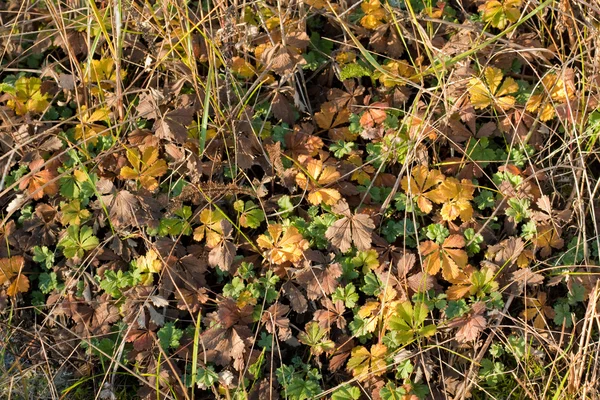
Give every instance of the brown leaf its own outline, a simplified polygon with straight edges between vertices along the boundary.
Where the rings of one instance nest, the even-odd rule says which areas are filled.
[[[370,216],[366,214],[351,214],[348,204],[345,200],[341,200],[333,209],[335,213],[344,215],[343,218],[335,222],[326,230],[326,236],[334,246],[338,248],[342,253],[346,253],[351,247],[352,242],[359,251],[365,251],[371,248],[371,235],[375,226]]]
[[[227,271],[231,274],[234,274],[236,270],[232,269],[233,263],[236,253],[236,245],[230,241],[226,240],[222,240],[219,244],[210,251],[208,258],[209,265],[215,267],[219,267],[223,271]]]
[[[289,325],[289,319],[285,315],[291,310],[288,306],[277,303],[275,303],[266,310],[262,315],[261,320],[265,325],[268,332],[274,334],[276,330],[278,336],[281,341],[285,341],[291,337],[291,331]]]
[[[307,311],[308,305],[306,298],[302,293],[297,287],[296,285],[289,281],[287,281],[282,287],[283,292],[290,302],[292,308],[296,313],[301,314],[305,313]]]
[[[321,302],[325,308],[315,311],[313,320],[317,321],[322,328],[329,329],[335,324],[339,329],[345,329],[347,321],[343,316],[346,309],[343,302],[340,300],[333,302],[327,297],[324,297]]]
[[[300,272],[296,278],[297,282],[306,287],[308,299],[313,300],[318,299],[324,295],[328,295],[334,292],[338,284],[337,278],[339,278],[342,274],[342,269],[340,263],[334,263],[325,268],[309,267]]]
[[[173,140],[184,145],[188,138],[188,127],[192,122],[195,111],[195,107],[191,107],[182,108],[170,111],[164,114],[161,118],[156,120],[154,124],[153,129],[158,137],[161,139]]]
[[[287,124],[291,125],[295,122],[294,108],[287,98],[284,94],[280,92],[276,92],[273,98],[272,103],[272,111],[274,116],[282,121]]]
[[[456,336],[457,341],[463,343],[475,341],[479,335],[487,326],[487,322],[483,314],[485,310],[485,304],[481,303],[475,303],[472,307],[472,311],[466,316],[455,319],[448,324],[449,327],[459,327]]]

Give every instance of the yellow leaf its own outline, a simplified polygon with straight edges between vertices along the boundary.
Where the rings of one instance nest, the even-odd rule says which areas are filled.
[[[468,89],[470,96],[471,102],[474,108],[481,109],[491,105],[497,106],[503,110],[507,110],[513,107],[516,101],[514,97],[509,95],[518,92],[518,84],[511,78],[506,78],[502,84],[503,76],[502,72],[499,68],[491,67],[487,67],[484,71],[484,79],[476,78],[469,79],[470,85]]]
[[[419,248],[421,253],[425,257],[425,271],[430,275],[436,275],[441,269],[444,279],[449,280],[453,280],[459,278],[462,269],[467,265],[468,259],[467,253],[462,249],[465,245],[465,240],[463,236],[459,235],[452,235],[445,239],[441,246],[433,241],[428,241],[421,244]]]
[[[438,201],[435,197],[439,195],[433,190],[435,186],[444,181],[445,176],[438,170],[433,170],[429,171],[427,167],[423,165],[418,165],[413,168],[412,173],[412,179],[408,176],[406,176],[402,179],[401,184],[404,191],[409,195],[411,195],[416,199],[419,209],[426,214],[430,213],[432,209],[432,205],[431,200]]]
[[[355,347],[351,352],[351,356],[347,364],[348,371],[352,372],[353,376],[363,376],[370,375],[379,376],[386,372],[387,368],[387,364],[385,359],[387,354],[387,346],[380,344],[371,345],[371,352],[362,346]]]
[[[465,222],[472,218],[473,210],[470,200],[473,200],[474,187],[470,181],[466,179],[459,181],[455,178],[446,178],[436,190],[432,191],[429,198],[438,203],[444,203],[441,212],[442,218],[446,221],[453,221],[459,217]]]
[[[482,6],[483,12],[483,20],[488,23],[490,23],[494,28],[503,29],[510,23],[514,23],[518,21],[520,14],[519,8],[521,5],[521,0],[508,0],[502,1],[492,0],[487,2]]]
[[[299,172],[296,177],[296,182],[300,188],[309,191],[308,198],[309,202],[315,205],[323,204],[334,205],[342,198],[338,190],[320,187],[336,182],[340,178],[340,174],[334,166],[324,166],[323,162],[316,159],[309,160],[306,170],[310,176],[310,180],[303,172]]]
[[[128,179],[139,180],[143,187],[151,191],[158,188],[158,182],[155,178],[164,175],[167,171],[167,165],[165,160],[159,159],[158,149],[151,146],[146,148],[141,156],[137,149],[127,149],[127,157],[132,167],[121,167],[120,176],[123,179]]]
[[[247,79],[252,77],[256,74],[251,64],[247,62],[244,58],[239,57],[235,56],[237,57],[233,57],[232,64],[231,68],[233,72],[242,77]]]
[[[15,280],[11,284],[7,289],[7,294],[12,297],[16,296],[19,293],[24,293],[28,291],[30,286],[29,280],[25,275],[19,274]]]
[[[258,246],[267,250],[268,258],[271,263],[279,265],[289,261],[295,263],[301,260],[303,256],[304,250],[308,249],[309,243],[302,236],[294,226],[289,226],[284,233],[283,228],[281,224],[273,224],[268,227],[269,236],[263,234],[258,237],[257,242]]]
[[[7,101],[7,105],[14,110],[17,115],[24,115],[28,112],[42,113],[49,105],[46,94],[41,94],[41,85],[42,81],[38,78],[34,78],[20,77],[15,83],[15,93],[11,95],[11,99]]]
[[[140,256],[136,261],[136,267],[142,271],[146,271],[152,273],[159,273],[162,268],[162,261],[158,257],[157,251],[150,249],[144,256]]]
[[[218,210],[212,210],[207,208],[202,211],[199,218],[202,225],[198,227],[194,230],[194,240],[199,241],[206,237],[206,243],[207,247],[214,248],[221,242],[223,235],[223,229],[221,223],[226,217]]]
[[[15,256],[13,257],[0,259],[0,285],[5,283],[12,279],[15,275],[19,274],[24,266],[24,258],[21,256]]]

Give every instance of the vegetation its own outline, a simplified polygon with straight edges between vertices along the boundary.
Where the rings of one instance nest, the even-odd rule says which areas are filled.
[[[600,103],[600,9],[595,2],[560,0],[472,0],[445,2],[432,0],[254,0],[249,2],[201,0],[13,0],[0,2],[1,39],[0,100],[0,204],[0,397],[10,399],[383,399],[598,399],[599,315]]]

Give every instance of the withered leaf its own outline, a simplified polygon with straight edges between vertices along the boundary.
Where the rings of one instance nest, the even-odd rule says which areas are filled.
[[[273,334],[277,331],[278,336],[281,341],[285,341],[291,337],[291,331],[289,325],[290,321],[286,316],[289,312],[291,307],[277,303],[269,307],[262,315],[261,320],[265,325],[268,332]]]
[[[297,313],[301,314],[307,312],[308,306],[307,299],[294,283],[287,281],[282,287],[283,292],[290,302],[292,309]]]
[[[352,214],[346,201],[341,199],[333,208],[334,213],[345,215],[343,218],[333,223],[326,231],[326,236],[331,242],[335,246],[343,253],[347,252],[351,247],[352,242],[359,251],[365,251],[371,248],[371,235],[375,226],[370,216],[366,214]]]
[[[187,141],[188,135],[188,127],[192,122],[195,111],[193,106],[173,110],[166,113],[159,119],[155,121],[153,128],[157,136],[161,139],[173,140],[179,143],[183,144]]]
[[[334,292],[338,284],[337,278],[339,278],[342,274],[342,269],[340,263],[334,263],[325,268],[308,267],[299,273],[296,279],[298,283],[306,287],[308,299],[313,300],[318,299],[324,295],[328,295]]]
[[[236,253],[236,245],[232,242],[228,240],[222,240],[219,244],[211,250],[208,256],[209,265],[215,267],[219,267],[223,271],[228,271],[232,274],[236,272],[232,269],[233,263]]]

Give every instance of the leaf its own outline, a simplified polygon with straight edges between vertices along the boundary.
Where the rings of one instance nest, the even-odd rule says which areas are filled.
[[[351,352],[351,356],[347,364],[347,370],[353,374],[353,376],[358,377],[369,375],[370,376],[379,376],[385,373],[387,369],[386,357],[387,353],[387,346],[380,344],[376,344],[372,346],[370,351],[362,346],[355,347]]]
[[[349,207],[345,200],[340,200],[337,205],[333,207],[333,212],[344,215],[343,218],[333,223],[327,230],[325,234],[332,244],[339,249],[342,253],[346,253],[351,247],[352,241],[359,251],[365,251],[371,248],[371,236],[375,226],[369,215],[365,214],[351,214]]]
[[[435,325],[424,325],[424,322],[428,315],[429,309],[423,302],[419,302],[415,303],[414,308],[410,301],[405,301],[399,303],[396,307],[394,315],[389,320],[389,328],[397,332],[397,338],[400,344],[406,344],[411,342],[418,337],[428,337],[434,335],[437,329]]]
[[[331,400],[358,400],[361,396],[361,392],[359,388],[352,386],[345,385],[332,393]]]
[[[290,321],[285,315],[289,314],[290,308],[288,306],[276,303],[269,307],[262,315],[261,320],[265,325],[268,332],[273,334],[277,331],[278,336],[281,341],[287,341],[291,336]]]
[[[440,194],[432,189],[445,180],[445,176],[438,170],[433,170],[429,171],[427,167],[423,165],[419,165],[412,168],[412,180],[410,176],[406,176],[402,179],[401,184],[403,189],[408,195],[412,195],[415,199],[420,210],[426,214],[429,214],[432,210],[432,200],[438,202],[437,196]]]
[[[0,259],[0,285],[10,283],[5,293],[9,296],[13,297],[20,293],[24,293],[28,291],[30,286],[28,277],[23,274],[22,270],[24,266],[24,259],[20,256],[15,256],[13,257]]]
[[[467,222],[472,218],[473,210],[470,200],[473,200],[473,195],[475,188],[471,181],[464,179],[461,182],[454,178],[447,178],[440,184],[438,188],[432,191],[430,195],[432,200],[438,203],[443,203],[441,214],[443,220],[451,222],[460,216],[463,222]]]
[[[210,251],[208,257],[208,261],[210,266],[217,266],[223,271],[236,272],[231,270],[236,253],[237,248],[235,244],[228,240],[222,240],[219,244]]]
[[[10,258],[4,258],[0,259],[0,285],[7,283],[20,273],[24,266],[24,258],[21,256],[15,256]]]
[[[248,79],[253,77],[256,73],[252,65],[243,58],[236,56],[232,58],[231,69],[234,73],[243,78]]]
[[[80,225],[84,221],[88,219],[92,215],[89,211],[84,208],[81,208],[81,202],[78,200],[74,200],[69,203],[61,203],[61,223],[64,225]]]
[[[265,215],[263,210],[258,207],[254,202],[248,200],[245,204],[242,200],[239,200],[234,203],[234,209],[240,213],[239,220],[241,226],[254,229],[258,228],[265,219]]]
[[[548,257],[551,253],[553,248],[557,249],[561,249],[564,245],[564,240],[560,236],[560,230],[549,223],[545,223],[538,226],[537,230],[537,234],[532,241],[537,248],[541,248],[540,255],[543,257]]]
[[[176,109],[168,112],[154,122],[153,128],[158,138],[163,139],[171,140],[184,145],[188,139],[188,127],[193,121],[195,112],[195,108],[191,106],[184,108]]]
[[[496,0],[490,0],[481,6],[483,13],[483,21],[489,23],[494,27],[499,29],[503,29],[510,23],[516,23],[520,16],[520,12],[519,7],[521,6],[522,0],[504,0],[500,1]]]
[[[465,267],[468,261],[468,254],[462,249],[465,245],[465,239],[460,235],[452,235],[445,239],[441,246],[432,241],[428,241],[421,244],[419,248],[421,253],[425,258],[425,271],[430,275],[436,275],[441,269],[443,277],[447,280],[457,279],[460,273],[460,269]]]
[[[484,71],[484,78],[470,78],[470,85],[468,89],[473,107],[477,109],[482,109],[491,106],[497,106],[503,110],[507,110],[513,107],[515,103],[515,98],[510,95],[517,92],[519,88],[517,83],[511,78],[506,78],[502,84],[503,76],[501,69],[493,67],[487,67]]]
[[[22,116],[29,112],[38,114],[43,112],[50,104],[48,101],[48,96],[46,93],[42,94],[42,81],[38,78],[33,77],[29,78],[22,76],[15,81],[14,92],[9,94],[10,100],[7,101],[7,106],[14,110],[17,115]]]
[[[463,343],[475,341],[480,333],[486,328],[487,322],[483,314],[485,310],[485,303],[477,303],[472,306],[472,311],[468,316],[459,318],[448,326],[452,327],[459,326],[456,336],[457,341]]]
[[[315,381],[308,379],[302,379],[295,377],[290,381],[287,387],[286,393],[286,397],[287,397],[293,400],[302,400],[311,399],[315,396],[321,393],[321,389],[319,385]]]
[[[174,349],[180,347],[180,340],[183,335],[183,330],[176,328],[174,322],[168,322],[157,332],[157,336],[159,340],[161,346],[166,352],[170,348]]]
[[[311,204],[315,205],[319,205],[323,203],[329,205],[334,205],[340,200],[341,196],[338,190],[321,187],[338,181],[341,175],[334,166],[324,166],[322,161],[315,159],[311,159],[308,163],[306,170],[309,176],[308,179],[304,172],[299,172],[296,176],[296,182],[300,188],[308,191],[308,199]]]
[[[565,328],[571,328],[573,323],[573,317],[568,303],[557,303],[554,307],[555,316],[553,320],[556,325],[561,326],[564,324]]]
[[[58,192],[58,183],[55,179],[56,177],[56,173],[48,168],[42,170],[41,168],[44,164],[44,159],[38,159],[29,163],[29,168],[31,171],[31,175],[20,180],[19,187],[20,191],[26,189],[30,196],[35,200],[41,199],[44,195],[53,196]]]
[[[327,332],[324,328],[320,327],[318,323],[313,321],[308,323],[305,328],[305,331],[298,334],[298,340],[302,343],[310,347],[312,355],[318,356],[324,352],[332,351],[335,347],[335,343],[327,338]]]
[[[137,149],[127,149],[127,158],[132,166],[133,167],[122,167],[119,175],[121,179],[126,179],[139,180],[143,187],[151,191],[152,191],[158,188],[158,183],[157,178],[163,175],[167,172],[167,165],[165,160],[159,158],[158,150],[154,147],[148,146],[141,155]]]
[[[283,233],[283,227],[279,224],[272,224],[268,226],[269,236],[263,234],[258,237],[257,242],[258,246],[267,250],[267,255],[269,262],[278,265],[288,261],[293,263],[297,263],[302,259],[304,251],[309,248],[309,243],[302,236],[294,226],[289,226]]]
[[[309,267],[298,273],[296,279],[298,282],[306,287],[308,299],[313,300],[318,299],[324,295],[328,295],[334,292],[338,284],[338,279],[342,274],[342,269],[340,263],[333,263],[325,267],[321,268],[313,267]]]
[[[200,241],[206,238],[206,243],[208,247],[213,248],[217,246],[221,241],[224,235],[222,221],[225,221],[225,216],[219,209],[213,210],[206,208],[200,214],[199,218],[202,225],[194,229],[193,237],[195,241]]]
[[[533,324],[535,328],[541,330],[546,329],[546,318],[554,319],[555,315],[555,312],[553,308],[547,304],[547,293],[543,292],[539,292],[536,297],[525,297],[525,308],[520,315],[527,321],[534,320]]]
[[[361,8],[365,15],[361,18],[360,23],[363,27],[371,30],[375,29],[383,24],[386,17],[386,11],[382,8],[380,0],[364,0],[361,4]]]
[[[63,239],[58,242],[58,247],[63,249],[63,254],[68,258],[82,258],[85,252],[86,251],[91,250],[97,247],[99,243],[99,241],[97,237],[93,235],[93,231],[91,227],[87,226],[80,227],[77,225],[71,225],[67,230],[67,232]]]

